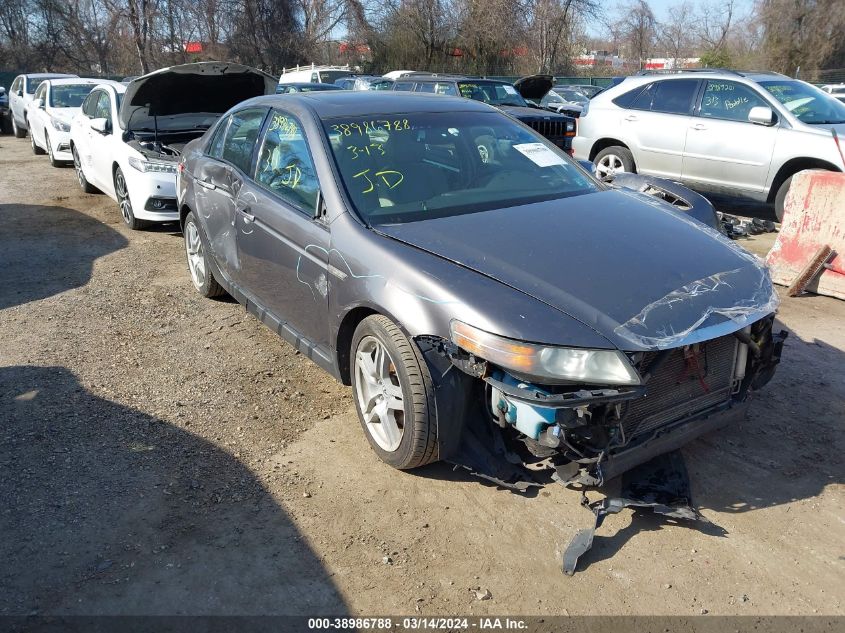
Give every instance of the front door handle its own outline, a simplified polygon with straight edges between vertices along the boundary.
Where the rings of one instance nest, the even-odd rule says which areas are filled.
[[[691,127],[691,129],[698,131],[702,131],[707,129],[707,126],[704,125],[700,123],[698,123]]]
[[[632,114],[625,117],[624,121],[625,120],[630,122],[634,122],[639,120],[637,116]]]
[[[197,179],[196,182],[202,187],[206,189],[213,190],[217,188],[215,184],[206,180],[201,179]]]

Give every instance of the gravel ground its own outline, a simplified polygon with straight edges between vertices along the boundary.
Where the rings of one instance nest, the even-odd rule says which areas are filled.
[[[189,285],[180,235],[173,226],[135,233],[124,229],[112,200],[79,192],[72,169],[57,169],[30,152],[29,141],[0,136],[0,500],[0,614],[417,614],[843,614],[845,556],[843,425],[845,414],[845,303],[824,297],[785,298],[778,318],[791,333],[777,378],[755,398],[748,422],[697,441],[684,450],[697,504],[723,535],[627,512],[608,518],[574,578],[560,573],[560,553],[576,530],[589,524],[591,515],[579,507],[577,494],[557,486],[530,497],[516,496],[436,464],[414,473],[397,472],[377,461],[358,426],[350,394],[230,300],[202,300]],[[763,254],[774,239],[770,234],[743,243]]]

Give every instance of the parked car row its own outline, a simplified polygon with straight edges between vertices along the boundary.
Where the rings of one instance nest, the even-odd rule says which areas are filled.
[[[722,194],[773,204],[778,221],[783,218],[785,198],[793,175],[804,169],[845,170],[845,143],[839,140],[845,133],[845,104],[813,85],[775,73],[719,70],[629,77],[591,99],[578,119],[578,134],[572,145],[576,158],[594,162],[600,178],[623,172],[635,172],[676,180],[700,192]]]
[[[395,80],[413,84],[413,90],[372,91],[316,90],[277,94],[277,79],[245,66],[209,62],[162,69],[125,84],[105,81],[93,85],[70,124],[70,149],[80,186],[87,192],[101,191],[116,199],[126,225],[137,229],[149,221],[179,221],[183,233],[188,272],[194,288],[207,298],[227,293],[331,375],[351,387],[361,425],[374,451],[387,463],[406,470],[443,458],[506,485],[525,484],[535,466],[553,471],[560,480],[596,484],[741,417],[750,394],[769,382],[779,361],[785,334],[772,331],[777,298],[765,266],[720,234],[712,204],[678,184],[643,175],[616,173],[614,183],[601,182],[569,157],[566,146],[524,116],[557,117],[530,107],[512,84],[454,76],[408,75]],[[85,82],[76,78],[76,84],[49,83],[34,103],[41,118],[63,120],[57,89]]]

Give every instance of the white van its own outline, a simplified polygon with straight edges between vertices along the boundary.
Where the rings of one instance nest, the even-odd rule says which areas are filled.
[[[278,84],[300,83],[320,83],[333,84],[336,80],[350,75],[352,71],[349,65],[341,66],[330,66],[326,65],[320,66],[312,64],[309,66],[298,66],[291,68],[284,68]]]

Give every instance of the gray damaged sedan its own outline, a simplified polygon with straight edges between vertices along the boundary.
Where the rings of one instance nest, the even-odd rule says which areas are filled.
[[[191,280],[207,298],[228,292],[259,319],[353,391],[360,422],[374,451],[389,465],[408,470],[440,459],[453,462],[505,485],[522,486],[542,469],[563,481],[596,484],[743,416],[750,393],[770,381],[779,360],[785,333],[772,333],[777,297],[765,266],[712,228],[655,197],[598,182],[542,136],[486,104],[454,98],[365,92],[329,92],[252,98],[228,112],[203,137],[186,145],[178,170],[178,197]]]

